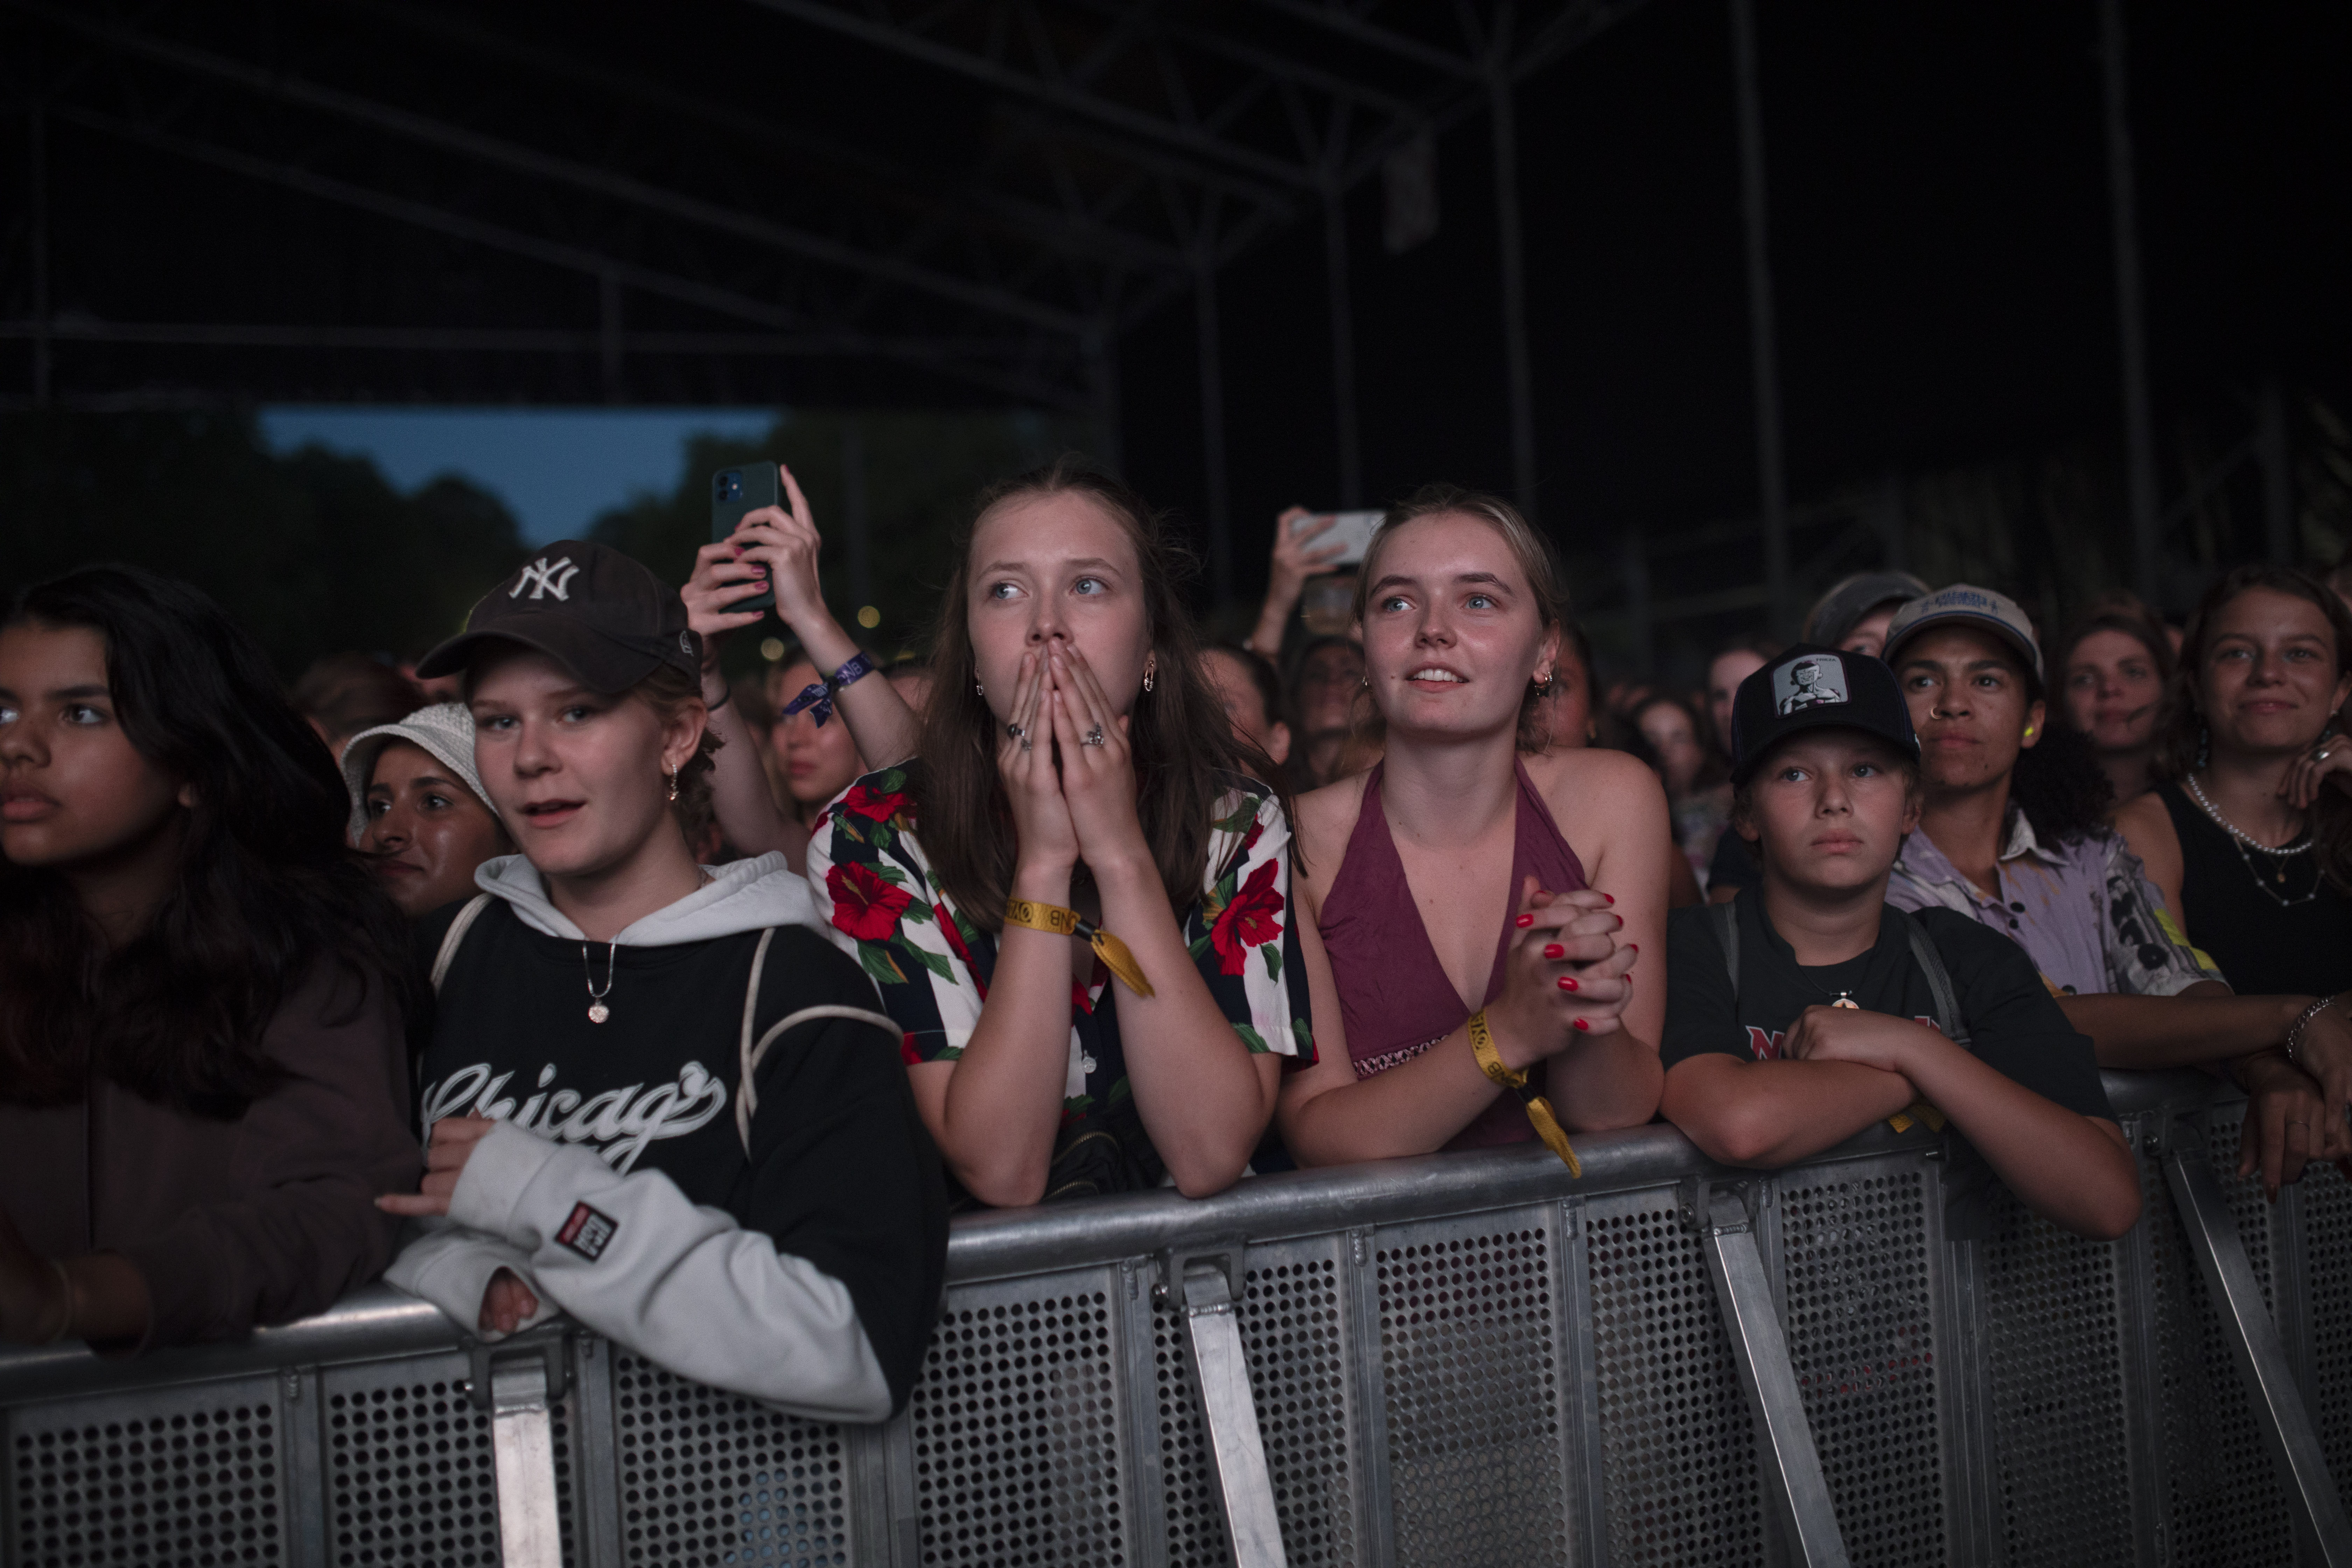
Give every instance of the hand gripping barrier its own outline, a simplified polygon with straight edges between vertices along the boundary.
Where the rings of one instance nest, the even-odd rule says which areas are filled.
[[[376,1286],[320,1316],[236,1343],[104,1363],[74,1347],[0,1352],[0,1559],[8,1563],[652,1564],[2245,1564],[2350,1563],[2334,1477],[2352,1467],[2352,1186],[2323,1166],[2272,1205],[2232,1174],[2242,1103],[2193,1074],[2109,1078],[2142,1163],[2147,1214],[2119,1243],[2083,1243],[2007,1206],[1990,1240],[1945,1238],[1943,1140],[1877,1130],[1806,1165],[1768,1174],[1715,1168],[1667,1128],[1580,1139],[1580,1181],[1538,1147],[1266,1178],[1200,1204],[1165,1193],[959,1221],[944,1313],[908,1412],[875,1428],[803,1422],[672,1376],[601,1338],[554,1325],[482,1348],[423,1304]]]

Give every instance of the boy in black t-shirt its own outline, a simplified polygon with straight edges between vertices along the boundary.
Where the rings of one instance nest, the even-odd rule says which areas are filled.
[[[1800,646],[1743,682],[1734,708],[1734,827],[1759,848],[1762,885],[1743,889],[1733,906],[1678,910],[1670,916],[1664,1113],[1711,1157],[1728,1164],[1770,1168],[1801,1161],[1922,1101],[1950,1120],[1987,1165],[2037,1213],[2077,1234],[2109,1239],[2126,1232],[2140,1213],[2138,1173],[2101,1087],[2088,1040],[2070,1027],[2022,950],[2006,937],[1945,910],[1905,915],[1884,902],[1890,868],[1918,812],[1918,759],[1906,706],[1892,672],[1877,660]],[[1948,984],[1953,1039],[1937,1028],[1937,983],[1913,945],[1922,933]]]

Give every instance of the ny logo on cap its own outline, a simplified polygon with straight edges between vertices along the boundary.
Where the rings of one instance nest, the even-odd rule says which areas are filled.
[[[582,570],[566,556],[551,564],[544,556],[533,564],[524,568],[509,595],[510,599],[520,598],[526,586],[531,590],[530,596],[536,602],[551,592],[559,601],[568,601],[568,584]]]

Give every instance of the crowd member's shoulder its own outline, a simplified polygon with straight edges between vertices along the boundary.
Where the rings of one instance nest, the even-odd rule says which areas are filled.
[[[1649,837],[1667,830],[1668,812],[1663,787],[1654,771],[1631,753],[1594,747],[1523,757],[1528,771],[1561,829],[1572,841],[1604,838],[1620,829]]]
[[[2013,939],[1964,913],[1939,906],[1931,906],[1909,912],[1909,919],[1920,925],[1941,955],[1957,988],[1965,991],[1979,984],[2030,990],[2038,994],[2048,994],[2031,955]]]
[[[1318,897],[1337,874],[1362,805],[1370,773],[1361,772],[1294,797],[1292,826],[1302,869],[1302,884]]]

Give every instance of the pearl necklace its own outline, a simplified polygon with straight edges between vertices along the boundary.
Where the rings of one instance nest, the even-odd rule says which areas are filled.
[[[2322,879],[2315,879],[2310,890],[2299,896],[2284,896],[2271,883],[2286,884],[2286,861],[2312,851],[2316,842],[2307,828],[2295,842],[2284,847],[2273,847],[2257,840],[2229,819],[2202,791],[2192,773],[2183,775],[2183,783],[2208,816],[2231,837],[2242,861],[2256,886],[2282,908],[2294,908],[2315,900],[2318,896]],[[2271,878],[2266,879],[2248,851],[2258,852],[2272,858],[2276,866]]]

